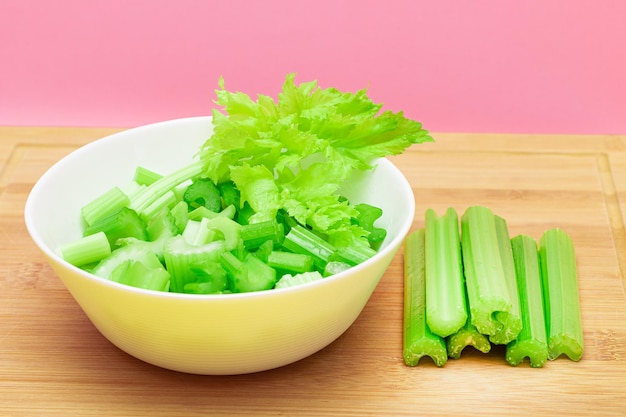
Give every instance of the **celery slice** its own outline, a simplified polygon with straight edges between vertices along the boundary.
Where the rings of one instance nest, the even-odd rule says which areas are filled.
[[[277,282],[274,289],[279,289],[284,288],[291,287],[320,280],[324,277],[317,271],[308,271],[303,273],[291,274],[284,274]]]
[[[332,245],[308,229],[300,225],[296,225],[291,228],[289,232],[285,237],[282,243],[283,247],[292,252],[305,254],[313,257],[314,263],[318,270],[324,270],[325,266],[331,259],[331,258],[336,251],[333,245]]]
[[[88,226],[99,220],[109,216],[128,205],[130,201],[127,195],[118,187],[113,187],[100,195],[86,204],[81,209],[81,214],[83,219]]]
[[[103,218],[97,220],[86,226],[83,232],[85,237],[99,232],[104,232],[113,250],[119,246],[117,243],[119,239],[131,237],[141,240],[148,240],[148,235],[147,226],[143,219],[133,210],[126,207],[123,207],[117,211]]]
[[[409,366],[416,366],[422,357],[429,356],[438,367],[444,366],[448,358],[446,346],[444,339],[430,331],[426,318],[425,258],[425,229],[418,229],[407,236],[404,242],[404,280],[403,335],[403,356],[405,364]]]
[[[158,180],[164,176],[147,168],[143,166],[138,166],[135,171],[134,180],[137,184],[142,185],[150,185]]]
[[[581,313],[578,289],[578,281],[574,246],[570,236],[560,229],[554,228],[544,232],[540,240],[540,262],[542,270],[542,280],[548,340],[548,359],[553,360],[565,353],[573,362],[582,359],[584,345]]]
[[[521,320],[514,308],[514,298],[510,292],[509,283],[511,279],[508,274],[514,274],[514,270],[509,270],[512,263],[508,257],[512,257],[512,252],[503,246],[510,239],[502,239],[503,232],[502,223],[503,219],[497,218],[490,209],[482,206],[473,206],[466,209],[461,221],[462,235],[462,251],[471,322],[482,334],[489,335],[491,342],[496,343],[491,336],[495,336],[496,341],[503,344],[507,343],[515,338],[521,329]]]
[[[432,332],[444,338],[457,332],[464,325],[468,318],[461,255],[458,215],[454,209],[448,208],[444,215],[438,217],[433,209],[427,209],[425,216],[425,269],[426,301],[426,316],[428,325]]]
[[[474,325],[472,325],[470,320],[467,320],[464,326],[455,333],[446,338],[446,343],[448,356],[453,359],[459,359],[463,351],[468,345],[483,353],[488,353],[491,349],[491,344],[487,337],[479,332]]]
[[[111,254],[111,247],[108,239],[105,233],[101,231],[81,238],[66,244],[60,247],[60,252],[63,259],[75,266],[81,266],[100,261]]]
[[[510,240],[514,257],[519,297],[523,324],[522,329],[516,339],[507,345],[505,358],[508,363],[514,366],[518,365],[528,356],[531,367],[542,367],[548,359],[548,347],[547,343],[540,268],[537,244],[531,236],[519,235]]]
[[[268,255],[267,264],[273,268],[291,273],[304,273],[312,270],[313,266],[313,258],[308,255],[289,252],[274,250]]]

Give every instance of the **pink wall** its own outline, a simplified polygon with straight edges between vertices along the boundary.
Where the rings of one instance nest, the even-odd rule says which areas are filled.
[[[218,77],[223,74],[228,89],[276,95],[286,72],[297,72],[297,82],[317,79],[321,86],[353,90],[369,86],[370,96],[392,111],[402,110],[434,131],[574,133],[626,134],[626,1],[618,0],[428,0],[312,0],[308,1],[256,0],[114,0],[100,1],[64,0],[0,0],[0,125],[27,125],[132,126],[172,118],[209,114]]]

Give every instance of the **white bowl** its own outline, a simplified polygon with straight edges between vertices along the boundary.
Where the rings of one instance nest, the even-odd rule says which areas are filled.
[[[355,203],[365,202],[381,207],[384,213],[377,225],[387,228],[388,236],[379,252],[371,259],[346,271],[316,282],[290,288],[252,293],[217,295],[175,294],[138,289],[97,277],[67,263],[56,253],[60,246],[81,236],[80,207],[114,185],[126,185],[133,177],[135,168],[140,165],[161,173],[167,173],[191,162],[203,142],[212,134],[211,117],[195,117],[162,122],[127,130],[98,140],[80,148],[58,162],[41,177],[32,189],[25,207],[25,222],[31,237],[92,323],[107,339],[127,353],[146,362],[168,369],[195,374],[240,374],[266,370],[286,365],[315,353],[337,339],[358,317],[410,229],[414,216],[414,197],[411,187],[400,171],[387,159],[379,159],[375,170],[355,175],[342,192]]]

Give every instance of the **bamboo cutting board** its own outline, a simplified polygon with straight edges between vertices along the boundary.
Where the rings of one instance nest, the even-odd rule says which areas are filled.
[[[250,375],[210,377],[182,374],[150,366],[120,351],[98,333],[45,262],[27,234],[23,220],[24,202],[33,184],[48,167],[75,148],[120,129],[76,128],[30,128],[0,127],[0,416],[118,416],[283,415],[354,416],[377,415],[626,415],[626,231],[624,226],[626,193],[626,136],[571,136],[475,134],[434,134],[436,142],[414,146],[403,155],[391,158],[407,176],[415,191],[417,210],[413,228],[422,227],[425,209],[432,208],[439,213],[452,206],[461,214],[469,205],[482,204],[507,219],[511,236],[523,233],[538,239],[547,228],[561,227],[571,236],[576,246],[586,354],[579,363],[561,357],[538,370],[529,367],[527,362],[514,368],[504,362],[504,350],[496,346],[486,355],[467,347],[459,360],[451,360],[442,368],[435,367],[429,358],[423,358],[416,368],[405,367],[402,358],[402,256],[399,252],[360,317],[349,330],[330,346],[306,359],[279,369]]]

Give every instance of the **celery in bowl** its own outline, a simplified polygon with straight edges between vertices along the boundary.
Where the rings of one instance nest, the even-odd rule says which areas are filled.
[[[323,279],[295,286],[255,292],[224,294],[184,294],[136,288],[96,276],[67,262],[57,253],[60,247],[82,236],[81,207],[115,185],[124,187],[140,166],[162,173],[168,173],[188,164],[197,156],[198,150],[212,133],[212,117],[193,117],[162,122],[131,129],[100,139],[74,151],[51,167],[33,187],[25,206],[25,222],[30,235],[56,273],[96,328],[115,345],[132,356],[156,366],[188,373],[217,375],[250,373],[283,366],[311,355],[333,342],[355,321],[366,304],[412,225],[414,214],[414,196],[411,187],[399,169],[386,158],[376,159],[373,170],[359,171],[351,176],[340,191],[353,203],[366,203],[383,209],[376,225],[387,230],[387,236],[376,254],[362,263]]]

